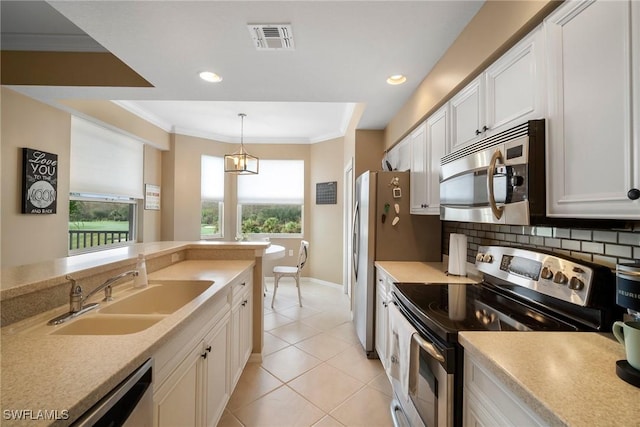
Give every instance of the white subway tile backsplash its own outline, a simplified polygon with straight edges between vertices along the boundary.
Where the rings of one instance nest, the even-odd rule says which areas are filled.
[[[601,254],[604,253],[604,245],[603,243],[591,242],[582,242],[582,251],[585,252]]]
[[[640,233],[632,233],[620,232],[622,233],[618,233],[618,243],[620,244],[636,246],[640,246]]]
[[[605,244],[605,254],[611,256],[629,258],[632,256],[632,248],[627,246],[623,246],[611,244]]]
[[[605,265],[615,269],[616,263],[640,261],[640,221],[632,228],[621,230],[603,230],[575,229],[541,226],[532,227],[483,224],[473,224],[450,222],[443,222],[445,234],[445,243],[449,242],[446,237],[450,233],[463,233],[469,235],[469,262],[474,262],[474,255],[477,251],[478,245],[496,245],[530,247],[542,249]],[[448,244],[442,249],[446,254],[448,250]]]
[[[592,231],[588,230],[572,229],[571,232],[571,239],[576,240],[592,240]]]

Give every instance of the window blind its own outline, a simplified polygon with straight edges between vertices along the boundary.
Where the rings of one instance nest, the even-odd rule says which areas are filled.
[[[224,200],[224,163],[222,157],[218,157],[203,155],[201,158],[201,199],[203,200],[221,202]]]
[[[71,123],[70,184],[70,192],[75,193],[137,198],[143,199],[143,143],[133,138],[95,124],[72,115]]]
[[[255,175],[238,175],[238,204],[304,204],[304,161],[300,160],[264,160],[260,159],[260,165],[259,174]]]

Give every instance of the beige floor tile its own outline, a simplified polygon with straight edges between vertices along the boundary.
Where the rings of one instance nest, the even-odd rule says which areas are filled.
[[[350,322],[350,315],[346,313],[342,312],[327,311],[302,319],[301,322],[320,330],[327,331],[332,329],[346,322]]]
[[[225,410],[222,417],[221,418],[217,425],[217,427],[243,427],[243,425],[232,413],[227,410]]]
[[[393,390],[390,382],[386,372],[383,372],[368,383],[369,386],[377,390],[390,397],[394,396],[393,395]]]
[[[325,361],[350,347],[352,344],[332,336],[326,333],[322,333],[297,343],[295,346],[312,355],[324,361]]]
[[[301,307],[298,305],[294,306],[285,310],[278,311],[278,313],[294,320],[300,320],[313,315],[318,314],[323,312],[317,309],[305,306]]]
[[[258,363],[248,363],[245,368],[231,397],[227,406],[229,410],[234,411],[283,385],[282,382],[267,371]]]
[[[330,416],[329,417],[328,415],[323,418],[317,423],[312,426],[313,427],[343,427],[343,424],[342,424]]]
[[[287,382],[322,363],[320,359],[316,358],[293,346],[291,346],[271,354],[263,358],[262,365],[268,371],[282,381]]]
[[[273,312],[264,315],[264,330],[269,331],[282,326],[293,323],[295,321],[292,319],[277,313]]]
[[[290,344],[294,344],[321,333],[321,331],[317,329],[300,322],[295,322],[268,331],[273,335],[290,343]]]
[[[325,414],[319,409],[303,398],[287,386],[283,386],[235,412],[238,419],[247,427],[271,426],[278,427],[284,427],[309,426],[320,420]]]
[[[372,380],[381,373],[384,372],[381,362],[377,359],[367,359],[363,349],[358,345],[354,345],[330,359],[327,360],[327,363],[352,376],[366,383]]]
[[[389,408],[391,399],[382,393],[370,387],[366,386],[359,391],[337,408],[331,411],[330,415],[346,426],[387,427],[393,426]]]
[[[265,332],[263,338],[264,338],[262,355],[265,356],[275,352],[284,348],[291,345],[285,341],[273,335],[268,332]]]
[[[360,345],[360,342],[356,333],[355,328],[352,322],[347,322],[326,331],[331,335],[350,343]]]
[[[333,367],[324,363],[307,372],[287,384],[305,398],[326,412],[329,412],[345,401],[350,396],[363,387],[364,383],[353,378]]]

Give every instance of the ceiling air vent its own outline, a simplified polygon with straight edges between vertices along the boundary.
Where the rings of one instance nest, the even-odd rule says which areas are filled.
[[[294,50],[294,44],[291,24],[253,24],[248,26],[249,31],[255,46],[257,50]]]

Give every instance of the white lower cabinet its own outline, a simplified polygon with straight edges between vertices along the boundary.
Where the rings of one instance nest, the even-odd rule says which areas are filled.
[[[387,351],[388,329],[388,305],[390,302],[390,284],[392,280],[387,275],[382,269],[376,267],[376,278],[377,282],[376,289],[376,302],[375,325],[375,349],[384,368],[388,368],[389,361]]]
[[[472,356],[465,352],[464,361],[464,390],[463,423],[464,427],[477,426],[494,427],[492,426],[526,426],[531,427],[548,425],[536,414],[502,382]]]
[[[249,276],[236,285],[232,292],[231,325],[231,382],[234,388],[252,352],[252,314],[253,310],[252,297],[252,284]]]
[[[213,427],[217,425],[228,402],[232,392],[252,351],[252,270],[248,270],[245,274],[214,296],[207,304],[207,309],[188,321],[178,334],[164,344],[154,355],[154,427],[177,427],[182,426]]]
[[[229,365],[229,356],[228,347],[230,319],[228,311],[225,316],[214,324],[204,338],[193,348],[154,394],[154,413],[155,425],[159,427],[171,427],[184,425],[213,427],[217,424],[228,401],[231,388],[228,381]]]

